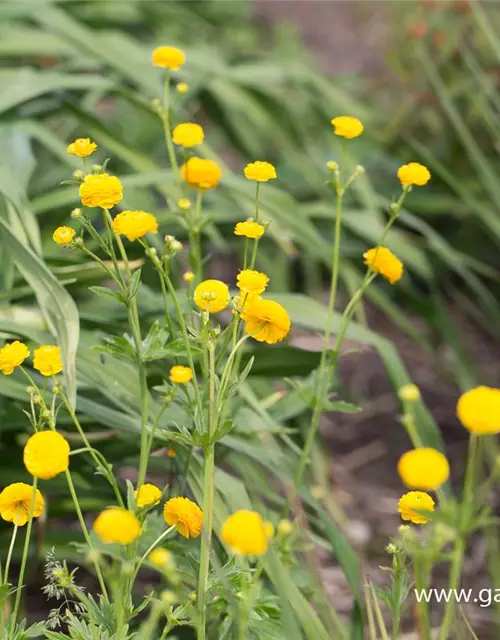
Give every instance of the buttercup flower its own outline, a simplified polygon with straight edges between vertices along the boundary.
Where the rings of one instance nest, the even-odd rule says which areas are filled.
[[[171,552],[164,548],[156,548],[150,553],[149,558],[150,562],[157,567],[162,569],[172,564],[172,560],[173,560]]]
[[[156,66],[176,71],[185,63],[185,53],[176,47],[168,46],[161,46],[153,50],[152,57],[152,63]]]
[[[183,180],[187,182],[190,186],[204,190],[216,187],[220,181],[222,176],[222,171],[218,164],[213,160],[203,159],[195,157],[191,157],[181,168],[181,176]]]
[[[75,235],[75,231],[73,228],[65,226],[60,226],[54,231],[53,236],[53,240],[59,245],[66,245],[71,243]]]
[[[195,278],[195,274],[191,271],[188,271],[183,274],[183,280],[188,283],[192,282]]]
[[[147,483],[140,486],[139,491],[135,491],[136,505],[139,508],[147,506],[153,506],[159,504],[162,494],[161,490],[156,486],[152,484]]]
[[[500,389],[493,388],[486,386],[479,386],[462,394],[457,405],[457,416],[464,427],[470,432],[479,435],[494,434],[500,432]]]
[[[18,526],[23,526],[28,522],[33,494],[33,487],[24,483],[13,483],[4,488],[0,494],[0,515],[5,521],[10,522]],[[44,507],[44,500],[38,488],[35,494],[35,499],[33,513],[34,518],[38,517],[43,513]]]
[[[222,527],[221,532],[221,538],[224,543],[228,545],[234,554],[243,555],[262,555],[267,551],[270,537],[272,537],[272,532],[268,525],[271,524],[265,522],[258,512],[247,510],[239,510],[227,518]]]
[[[269,281],[269,277],[265,274],[254,270],[246,269],[240,272],[237,276],[237,285],[241,294],[260,294],[264,292]]]
[[[355,138],[359,136],[363,133],[364,127],[361,121],[357,118],[349,116],[340,116],[332,119],[331,123],[334,127],[334,131],[335,135],[349,139]]]
[[[183,123],[176,126],[173,131],[173,142],[178,145],[188,148],[195,146],[202,143],[204,139],[204,130],[200,125],[193,123]]]
[[[88,138],[79,138],[72,143],[68,145],[67,149],[67,153],[81,157],[88,157],[97,149],[97,145]]]
[[[179,82],[181,83],[177,84],[176,89],[177,93],[182,94],[180,95],[186,94],[189,90],[189,85],[185,82]]]
[[[290,317],[284,308],[278,303],[274,301],[263,299],[259,297],[254,297],[246,304],[241,316],[246,322],[245,331],[257,341],[272,344],[282,341],[286,337],[290,330],[291,324]]]
[[[425,524],[428,522],[428,518],[417,511],[422,511],[433,512],[435,503],[429,494],[419,491],[412,491],[403,495],[398,502],[398,510],[403,520],[412,522],[416,524]]]
[[[134,513],[121,507],[110,507],[99,514],[94,523],[93,528],[98,537],[105,543],[115,543],[123,545],[131,544],[140,534],[141,530],[140,523]]]
[[[24,448],[23,457],[25,466],[29,473],[35,477],[46,480],[50,479],[67,470],[69,466],[69,461],[70,447],[67,441],[60,433],[53,431],[39,431],[29,438]]]
[[[265,227],[259,223],[252,220],[248,220],[243,222],[238,222],[235,227],[234,234],[238,236],[243,236],[250,239],[258,239],[263,235],[265,231]]]
[[[408,384],[401,386],[398,392],[399,398],[405,401],[410,402],[417,402],[420,398],[420,392],[418,387],[414,384]]]
[[[180,365],[176,365],[171,368],[169,377],[170,381],[176,384],[185,384],[189,382],[193,377],[193,373],[190,367]]]
[[[413,162],[402,166],[398,170],[397,175],[400,181],[403,186],[410,186],[414,185],[419,186],[423,186],[431,179],[431,175],[427,167],[419,163]]]
[[[164,506],[164,516],[166,523],[170,526],[175,525],[178,532],[183,536],[187,538],[200,536],[203,519],[203,512],[196,504],[187,498],[183,497],[175,497],[167,501]]]
[[[216,313],[223,310],[228,306],[230,297],[228,286],[220,280],[209,279],[202,282],[195,288],[194,295],[194,302],[201,310],[207,310],[211,313]]]
[[[371,249],[363,254],[365,265],[369,266],[374,271],[386,278],[391,284],[394,284],[401,279],[403,272],[403,263],[386,247],[379,246]]]
[[[275,167],[270,163],[261,161],[257,161],[247,165],[244,169],[244,174],[247,179],[252,180],[259,182],[266,182],[277,177]]]
[[[34,351],[34,360],[33,365],[42,375],[47,376],[55,375],[61,372],[63,368],[59,347],[50,345],[43,345]]]
[[[173,458],[175,458],[177,454],[176,453],[175,449],[171,448],[170,447],[167,451],[167,453],[168,457]]]
[[[157,233],[158,229],[158,223],[156,218],[152,214],[141,211],[131,211],[127,210],[116,215],[112,222],[112,227],[116,234],[121,235],[125,235],[129,241],[133,241],[144,236],[148,233]]]
[[[406,452],[400,459],[398,463],[398,472],[402,480],[409,488],[430,491],[436,490],[440,486],[448,479],[450,471],[448,460],[442,453],[432,448],[419,448]]]
[[[121,181],[115,176],[111,176],[105,173],[101,174],[92,174],[86,175],[83,182],[79,188],[79,194],[83,204],[88,208],[99,207],[105,209],[109,209],[121,201],[123,197]]]
[[[20,366],[30,354],[30,353],[26,345],[17,340],[13,342],[5,345],[0,350],[0,370],[5,375],[11,375],[16,367]]]

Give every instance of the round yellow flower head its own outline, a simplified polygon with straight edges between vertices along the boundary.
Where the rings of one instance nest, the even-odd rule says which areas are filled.
[[[448,479],[450,471],[448,460],[442,453],[432,448],[418,448],[409,451],[402,455],[398,463],[398,472],[402,480],[409,488],[427,491],[434,491]]]
[[[398,170],[397,175],[400,181],[403,186],[410,186],[414,185],[419,186],[424,186],[431,179],[431,175],[427,167],[419,163],[413,162],[402,166]]]
[[[33,365],[35,369],[45,376],[52,376],[61,372],[63,368],[59,347],[50,345],[43,345],[34,351],[34,360]]]
[[[141,525],[134,513],[121,507],[110,507],[100,513],[93,524],[93,528],[98,537],[105,543],[115,543],[123,545],[131,544],[140,534],[141,530]]]
[[[262,294],[265,290],[269,281],[269,277],[265,274],[254,270],[246,269],[240,272],[237,276],[237,285],[240,291],[240,294]]]
[[[170,526],[175,525],[178,532],[186,538],[194,537],[198,537],[201,533],[203,518],[203,512],[196,504],[187,498],[183,497],[175,497],[167,501],[164,506],[164,516],[166,523]]]
[[[252,180],[259,182],[266,182],[277,177],[276,171],[274,166],[270,163],[263,161],[257,161],[246,165],[244,169],[244,174],[247,179]]]
[[[204,130],[200,125],[193,123],[183,123],[176,126],[173,131],[172,139],[175,144],[188,148],[201,144],[204,139]]]
[[[178,200],[177,205],[180,210],[184,211],[188,211],[191,207],[191,201],[186,198],[182,198]]]
[[[23,526],[28,522],[33,494],[33,487],[24,483],[13,483],[4,488],[0,494],[0,515],[5,521],[10,522],[18,526]],[[34,518],[39,517],[44,512],[44,500],[38,488],[35,494],[35,499],[33,513]]]
[[[156,218],[152,214],[141,211],[131,211],[127,210],[116,215],[112,222],[112,227],[116,234],[121,235],[125,235],[129,241],[133,241],[144,236],[148,233],[157,233],[158,229],[158,223]]]
[[[374,271],[386,278],[391,284],[394,284],[401,279],[403,272],[403,263],[386,247],[379,246],[366,251],[363,255],[365,265],[369,266]]]
[[[20,366],[30,354],[29,350],[24,343],[17,341],[4,345],[0,350],[0,370],[5,375],[11,375],[16,367]]]
[[[29,438],[24,448],[23,457],[24,463],[26,468],[30,474],[37,478],[45,480],[52,479],[69,468],[69,461],[70,447],[67,441],[60,433],[53,431],[39,431]]]
[[[220,182],[222,175],[221,169],[215,161],[196,157],[191,157],[181,168],[181,176],[183,180],[187,182],[190,186],[204,190],[216,187]]]
[[[171,448],[170,447],[167,451],[167,454],[169,458],[176,458],[177,455],[175,449]]]
[[[248,301],[242,313],[242,317],[246,322],[245,331],[257,341],[272,344],[282,341],[289,333],[291,326],[290,318],[286,310],[278,303],[274,301],[263,299],[259,297],[254,297]]]
[[[266,526],[265,522],[258,512],[247,510],[239,510],[227,518],[222,527],[221,532],[221,540],[228,545],[233,553],[239,555],[262,555],[267,551],[271,532]]]
[[[293,524],[287,519],[281,519],[278,524],[277,531],[279,536],[284,537],[288,536],[293,530]]]
[[[227,285],[221,281],[213,279],[202,281],[195,289],[194,294],[194,302],[201,310],[207,310],[211,313],[216,313],[223,310],[228,306],[230,297],[229,289]]]
[[[75,155],[81,157],[88,157],[97,149],[97,145],[88,138],[79,138],[72,143],[68,145],[67,150],[67,154]]]
[[[349,139],[355,138],[359,136],[363,133],[364,127],[361,121],[357,118],[349,116],[339,116],[332,119],[331,122],[334,128],[335,135]]]
[[[186,384],[192,379],[193,375],[192,368],[180,365],[176,365],[171,368],[169,377],[170,381],[176,384]]]
[[[479,386],[462,394],[457,403],[457,414],[458,418],[462,424],[469,432],[480,435],[500,433],[500,389],[493,388],[485,386]]]
[[[250,239],[259,239],[263,235],[265,231],[265,227],[259,223],[252,220],[248,220],[243,222],[238,222],[235,227],[234,234],[238,236],[243,236]]]
[[[147,483],[140,486],[139,491],[135,491],[134,493],[136,500],[136,506],[139,508],[147,506],[156,506],[160,502],[162,495],[161,490],[156,486],[152,484]]]
[[[105,209],[109,209],[121,201],[123,197],[121,181],[115,176],[111,176],[105,173],[100,174],[92,174],[86,175],[83,182],[79,188],[79,194],[83,205],[89,208],[98,207]]]
[[[412,522],[416,524],[426,524],[429,519],[423,514],[417,512],[422,511],[433,512],[435,503],[431,496],[425,492],[417,491],[412,491],[403,495],[398,502],[398,510],[403,520]]]
[[[155,566],[162,569],[172,564],[173,560],[171,552],[164,548],[156,548],[150,553],[149,557],[149,561]]]
[[[192,282],[195,278],[195,274],[191,271],[188,271],[183,274],[183,280],[188,283]]]
[[[418,387],[414,384],[407,384],[399,388],[398,394],[399,398],[407,402],[417,402],[420,398],[420,392]]]
[[[67,245],[71,243],[75,235],[75,231],[73,228],[65,226],[60,226],[54,231],[53,236],[53,240],[59,245]]]
[[[152,57],[152,63],[156,66],[176,71],[185,63],[185,53],[176,47],[168,46],[161,46],[153,50]]]
[[[182,95],[186,94],[189,90],[189,85],[185,82],[181,82],[177,84],[176,89],[177,93],[181,94]]]

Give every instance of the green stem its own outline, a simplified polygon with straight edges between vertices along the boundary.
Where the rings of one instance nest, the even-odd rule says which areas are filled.
[[[6,561],[4,573],[3,584],[8,585],[8,576],[11,559],[14,546],[18,529],[18,525],[14,524],[11,540]]]
[[[163,119],[165,140],[167,148],[170,164],[177,180],[179,180],[179,169],[176,157],[174,144],[173,144],[171,127],[170,110],[170,73],[166,70],[164,77],[164,104]]]
[[[134,572],[133,577],[131,583],[133,584],[141,567],[147,559],[150,554],[157,545],[161,542],[175,529],[175,525],[172,525],[159,536],[150,546],[147,550],[142,556],[138,562]]]
[[[258,222],[260,209],[260,182],[256,182],[255,208],[255,221]],[[255,264],[258,250],[259,238],[255,238],[254,242],[251,260],[249,269],[254,269]]]
[[[203,194],[202,190],[198,188],[196,199],[194,214],[189,220],[190,232],[189,230],[190,244],[190,253],[191,261],[197,282],[200,282],[203,278],[201,247],[200,225],[201,221],[202,198]]]
[[[395,564],[394,568],[396,580],[395,589],[393,597],[393,602],[394,604],[392,613],[393,621],[392,627],[391,640],[398,640],[401,618],[401,599],[403,575],[401,559],[397,556],[395,556]]]

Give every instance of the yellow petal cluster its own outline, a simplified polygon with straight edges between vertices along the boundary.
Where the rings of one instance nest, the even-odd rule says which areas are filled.
[[[183,180],[193,187],[204,190],[216,187],[220,182],[222,175],[221,169],[215,161],[196,157],[191,157],[181,168],[181,176]]]
[[[431,175],[427,167],[419,163],[414,162],[400,166],[398,170],[397,175],[400,181],[403,186],[424,186],[431,179]]]
[[[176,71],[185,63],[185,55],[183,51],[175,47],[169,46],[162,46],[155,48],[152,54],[152,63],[156,66]]]
[[[131,544],[140,534],[141,530],[141,525],[134,513],[121,507],[110,507],[99,514],[94,523],[93,528],[98,537],[105,543],[115,543],[123,545]]]
[[[282,341],[289,333],[291,326],[290,318],[284,307],[275,301],[263,299],[257,296],[251,298],[246,305],[242,313],[242,318],[246,321],[245,331],[257,341],[272,344]]]
[[[73,228],[65,226],[61,226],[56,228],[53,234],[53,240],[59,245],[66,245],[71,243],[75,235],[75,231]]]
[[[257,161],[247,165],[244,169],[244,174],[247,179],[259,182],[266,182],[277,177],[275,167],[271,163],[263,161]]]
[[[59,347],[51,345],[43,345],[34,351],[34,358],[33,365],[35,369],[45,376],[52,376],[61,372],[63,368],[60,351]]]
[[[239,510],[227,518],[222,527],[221,532],[221,540],[228,545],[233,553],[239,555],[262,555],[267,551],[269,543],[269,538],[272,537],[273,529],[271,524],[264,521],[260,514],[254,511],[246,510]]]
[[[73,155],[80,157],[88,157],[97,149],[97,145],[92,141],[88,138],[80,138],[69,144],[67,148],[67,153]]]
[[[174,365],[170,370],[169,380],[176,384],[186,384],[192,379],[193,375],[192,368],[180,365]]]
[[[416,524],[426,524],[429,519],[423,514],[417,512],[422,511],[433,512],[435,504],[434,501],[430,495],[424,492],[418,491],[412,491],[403,495],[398,502],[398,510],[403,520],[412,522]]]
[[[355,138],[359,136],[363,133],[364,127],[361,121],[357,118],[349,116],[339,116],[332,119],[331,122],[334,128],[335,135],[349,139]]]
[[[131,211],[127,210],[116,215],[112,222],[112,227],[116,234],[125,236],[130,242],[143,237],[148,233],[157,233],[158,229],[158,222],[154,215],[138,210]]]
[[[4,345],[0,350],[0,370],[5,375],[11,375],[16,367],[20,366],[30,354],[29,350],[24,343],[17,341]]]
[[[121,201],[123,197],[122,184],[118,178],[105,173],[100,174],[89,174],[85,176],[84,180],[79,188],[79,194],[83,205],[90,208],[99,207],[105,209],[109,209]]]
[[[0,515],[5,521],[10,522],[18,526],[24,526],[28,521],[33,495],[33,487],[27,484],[19,482],[11,484],[4,488],[0,494]],[[44,500],[38,488],[35,494],[33,517],[39,517],[44,512]]]
[[[237,285],[240,291],[240,294],[262,294],[265,290],[269,282],[269,277],[265,274],[255,270],[245,269],[240,272],[237,276]]]
[[[464,427],[470,432],[479,435],[495,434],[500,432],[500,389],[493,388],[486,386],[479,386],[462,394],[457,404],[457,414],[458,418]]]
[[[245,221],[237,223],[234,230],[234,234],[238,236],[243,236],[249,239],[259,239],[263,235],[265,231],[265,227],[259,223],[250,219]]]
[[[176,126],[173,131],[172,137],[175,144],[188,148],[201,144],[204,139],[204,131],[202,127],[195,123],[183,123]]]
[[[138,491],[135,491],[136,505],[139,508],[147,506],[153,506],[158,505],[160,501],[162,496],[162,491],[156,486],[149,483],[141,485]]]
[[[216,313],[221,311],[227,307],[229,303],[230,295],[228,286],[224,282],[214,279],[210,279],[202,282],[195,288],[194,295],[194,301],[199,308],[206,311],[207,310],[211,313]]]
[[[423,447],[406,452],[399,460],[398,465],[398,472],[402,480],[409,488],[427,491],[434,491],[448,479],[450,471],[448,460],[442,453],[432,448]]]
[[[369,266],[374,271],[386,278],[391,284],[394,284],[402,278],[404,269],[403,264],[387,247],[380,246],[371,249],[363,254],[365,265]]]
[[[30,474],[37,478],[47,480],[55,477],[69,468],[69,462],[70,446],[66,439],[59,433],[54,431],[39,431],[29,438],[24,448],[23,457],[24,463],[26,468]]]
[[[203,518],[203,512],[196,504],[187,498],[183,497],[175,497],[167,501],[164,506],[164,516],[166,523],[170,526],[175,525],[178,532],[183,536],[187,538],[191,538],[198,537],[201,533]]]

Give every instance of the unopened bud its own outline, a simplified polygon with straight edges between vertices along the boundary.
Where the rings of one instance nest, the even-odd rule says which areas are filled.
[[[103,169],[102,165],[97,164],[93,164],[91,168],[92,172],[92,173],[97,174],[101,173]]]
[[[191,602],[195,602],[197,598],[197,596],[195,592],[194,591],[190,593],[189,598]]]
[[[359,176],[365,173],[365,168],[361,165],[357,165],[355,168],[354,173]]]
[[[160,109],[161,105],[161,103],[159,99],[158,98],[154,98],[151,102],[152,109],[156,111]]]
[[[177,597],[175,593],[173,591],[169,590],[164,590],[160,595],[161,600],[164,605],[168,607],[174,605],[177,601]]]
[[[35,391],[35,387],[31,386],[27,386],[29,387],[26,387],[26,392],[29,394],[33,394]]]
[[[195,278],[195,274],[191,271],[188,271],[184,273],[183,277],[184,281],[188,283],[192,282]]]
[[[414,384],[408,384],[401,386],[398,392],[399,399],[409,402],[417,402],[420,398],[420,392],[418,387]]]
[[[42,399],[40,395],[39,394],[35,394],[33,397],[33,403],[36,404],[40,404]]]
[[[397,548],[395,544],[391,543],[389,543],[385,548],[386,551],[390,554],[394,554],[397,552]]]
[[[83,238],[82,238],[78,236],[73,239],[73,245],[78,248],[80,248],[84,246],[84,243]]]
[[[289,535],[293,530],[293,524],[287,519],[282,519],[278,524],[277,529],[278,535],[284,537]]]
[[[186,82],[182,82],[178,84],[177,83],[176,89],[177,93],[181,94],[182,95],[186,94],[189,90],[189,86]]]
[[[338,168],[338,163],[335,161],[331,160],[326,163],[326,165],[327,169],[332,172],[336,171]]]
[[[186,211],[190,209],[192,205],[190,200],[186,198],[181,198],[177,203],[178,208],[184,211]]]
[[[73,219],[77,219],[81,217],[82,213],[82,211],[80,208],[76,208],[71,211],[71,216]]]
[[[173,240],[170,244],[170,250],[173,252],[178,252],[182,250],[183,246],[181,242],[177,240]]]
[[[409,541],[413,541],[415,538],[415,533],[413,529],[408,525],[401,525],[398,529],[400,535],[403,540]]]
[[[92,549],[87,552],[86,556],[88,561],[92,563],[98,563],[100,560],[101,556],[100,552],[95,549]]]
[[[82,170],[78,169],[79,170],[75,170],[72,175],[77,180],[83,180],[84,176],[84,174]]]

